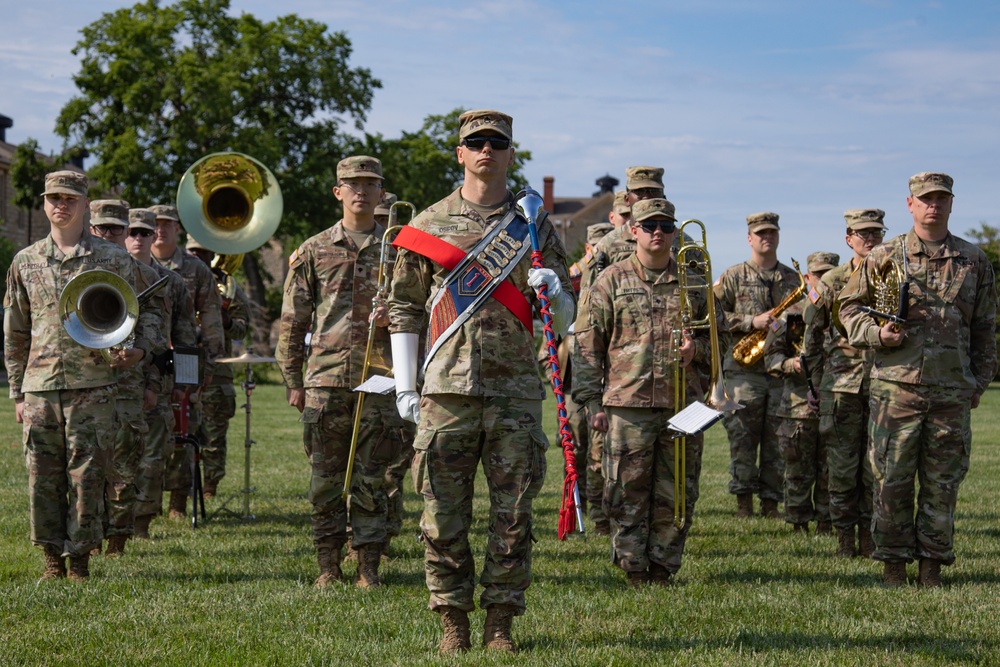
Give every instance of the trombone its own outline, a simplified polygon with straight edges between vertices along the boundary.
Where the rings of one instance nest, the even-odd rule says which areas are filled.
[[[370,367],[376,329],[374,313],[377,308],[385,302],[389,287],[389,277],[386,267],[389,247],[396,234],[403,229],[404,224],[397,224],[398,208],[409,208],[411,221],[416,214],[415,206],[411,203],[403,201],[397,201],[390,206],[388,224],[381,241],[376,293],[372,300],[372,313],[369,319],[369,327],[365,353],[361,375],[361,382],[367,381]],[[342,499],[346,501],[350,491],[366,392],[358,391],[352,430],[352,434],[342,495]]]
[[[732,412],[744,407],[730,397],[724,384],[721,367],[721,354],[719,346],[714,293],[712,289],[711,261],[707,245],[705,224],[698,220],[692,219],[681,223],[678,237],[685,239],[684,228],[689,225],[700,227],[701,241],[689,240],[677,250],[679,310],[677,327],[672,330],[674,370],[674,413],[681,411],[687,404],[686,389],[687,376],[686,369],[681,365],[680,348],[682,339],[694,329],[708,329],[710,342],[710,387],[705,402],[709,407],[721,412]],[[689,521],[686,505],[686,435],[682,433],[674,438],[674,525],[682,530]],[[703,292],[706,303],[706,316],[696,320],[690,294],[697,291]]]

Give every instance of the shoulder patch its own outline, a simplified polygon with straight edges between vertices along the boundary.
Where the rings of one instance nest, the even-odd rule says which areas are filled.
[[[294,266],[300,258],[301,254],[301,245],[290,255],[288,260],[289,266]]]
[[[779,318],[771,322],[770,327],[771,331],[776,333],[783,327],[782,322]]]
[[[820,294],[817,290],[815,286],[811,286],[808,293],[808,297],[813,304],[818,304],[821,299],[822,298]]]

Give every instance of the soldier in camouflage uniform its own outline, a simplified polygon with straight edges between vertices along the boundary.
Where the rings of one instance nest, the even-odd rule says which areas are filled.
[[[541,421],[543,388],[535,361],[535,340],[527,327],[492,295],[449,336],[426,364],[421,399],[416,390],[417,343],[433,299],[450,271],[440,264],[412,250],[400,249],[394,271],[389,305],[399,414],[418,424],[413,465],[417,489],[425,501],[421,527],[425,548],[425,570],[431,609],[441,614],[445,637],[438,648],[447,654],[471,647],[468,613],[474,609],[474,563],[467,536],[472,524],[473,487],[477,466],[482,464],[490,492],[488,543],[480,583],[484,586],[479,605],[487,610],[483,644],[495,650],[514,651],[510,634],[512,618],[525,612],[525,591],[531,582],[532,502],[543,484],[547,443]],[[515,200],[507,188],[506,173],[513,161],[510,116],[491,110],[466,111],[460,118],[458,160],[464,167],[464,183],[459,189],[421,213],[409,226],[468,253],[510,210]],[[538,306],[535,287],[547,284],[556,335],[564,335],[573,319],[574,304],[564,249],[547,216],[541,215],[537,230],[546,269],[531,269],[527,253],[506,278],[529,304]]]
[[[802,356],[805,352],[803,339],[805,328],[801,304],[796,304],[771,325],[766,344],[765,364],[772,375],[784,379],[781,401],[775,415],[782,420],[777,432],[779,448],[785,467],[784,484],[785,521],[792,524],[795,533],[808,533],[808,523],[815,520],[817,534],[828,534],[832,532],[830,524],[827,455],[819,431],[819,416],[810,404],[819,398],[809,396],[809,383],[814,375],[810,366],[810,378],[806,379]],[[814,288],[826,272],[836,267],[840,257],[834,253],[818,252],[809,255],[807,261],[808,272],[804,276],[808,284]],[[818,292],[812,288],[808,294],[809,299],[818,298]]]
[[[804,311],[806,330],[804,338],[805,351],[815,387],[819,390],[820,437],[827,452],[831,523],[836,528],[838,540],[838,556],[848,558],[858,555],[869,558],[875,549],[871,534],[872,498],[872,471],[867,461],[869,416],[869,375],[872,352],[852,347],[839,328],[832,323],[832,311],[835,301],[851,274],[862,262],[872,248],[881,243],[885,232],[884,211],[877,209],[852,209],[845,212],[847,246],[853,250],[849,261],[827,272],[819,283],[812,286]]]
[[[342,497],[358,394],[351,390],[365,380],[362,375],[370,318],[376,318],[371,360],[372,372],[385,375],[391,365],[385,308],[373,312],[372,301],[376,291],[383,228],[375,223],[373,211],[382,193],[381,162],[370,156],[351,156],[337,164],[338,183],[332,190],[344,209],[344,218],[327,230],[307,240],[289,257],[289,272],[286,279],[276,357],[287,386],[288,402],[302,413],[305,451],[311,462],[312,527],[321,574],[314,584],[321,588],[341,578],[341,550],[347,538],[348,507]],[[350,522],[359,564],[356,585],[367,588],[381,586],[378,570],[382,545],[386,535],[386,496],[384,484],[387,465],[398,456],[400,420],[389,396],[370,394],[365,397],[350,497]]]
[[[776,411],[780,405],[783,385],[782,379],[770,376],[762,358],[747,369],[737,363],[730,351],[724,354],[723,367],[728,387],[733,393],[733,398],[746,408],[723,416],[723,422],[729,438],[731,458],[729,492],[737,496],[737,517],[747,518],[753,515],[753,493],[761,497],[761,515],[780,519],[778,504],[783,498],[784,468],[778,447]],[[779,237],[778,214],[770,212],[750,214],[747,219],[751,260],[724,270],[714,285],[715,294],[720,303],[734,344],[754,330],[766,330],[773,321],[772,311],[786,296],[800,285],[799,273],[776,260]]]
[[[215,278],[210,269],[195,257],[183,250],[178,243],[181,227],[176,207],[168,205],[155,205],[150,208],[156,216],[156,233],[152,251],[153,258],[158,264],[179,274],[185,280],[191,300],[187,305],[198,323],[199,345],[204,353],[204,369],[201,386],[196,391],[188,392],[190,412],[188,420],[188,433],[195,434],[199,431],[201,414],[200,405],[203,388],[211,385],[216,368],[215,360],[224,355],[224,332],[221,313],[221,299]],[[182,443],[176,447],[168,460],[165,474],[164,489],[170,491],[169,515],[172,519],[185,516],[187,500],[192,483],[191,465],[193,460],[193,450]]]
[[[116,412],[120,426],[117,432],[111,463],[106,479],[104,532],[108,542],[105,557],[116,557],[124,554],[126,543],[134,531],[134,515],[137,496],[136,477],[148,430],[144,411],[154,406],[160,378],[153,371],[152,359],[166,350],[166,340],[162,333],[162,320],[164,313],[163,297],[159,291],[149,300],[148,307],[156,314],[156,339],[151,341],[151,353],[119,376]],[[125,250],[127,236],[129,208],[128,203],[122,200],[97,200],[90,204],[90,226],[93,234]],[[135,281],[132,285],[137,294],[147,289],[159,279],[159,274],[152,268],[133,259],[135,270]]]
[[[375,221],[384,228],[387,228],[392,205],[398,201],[398,197],[394,193],[385,192],[381,198],[374,211]]]
[[[117,372],[132,367],[150,353],[150,337],[155,335],[155,316],[141,308],[132,348],[113,351],[110,365],[98,350],[87,349],[71,339],[62,325],[58,305],[61,293],[70,279],[87,270],[102,269],[116,273],[131,284],[135,269],[128,255],[113,245],[90,235],[83,224],[87,208],[87,176],[73,171],[56,171],[45,177],[44,210],[51,224],[50,235],[15,254],[8,272],[4,325],[4,355],[17,422],[24,424],[24,450],[28,474],[31,541],[44,548],[46,579],[67,577],[65,558],[69,557],[69,577],[82,581],[89,577],[89,553],[102,542],[102,517],[105,476],[115,441],[116,422],[115,407]]]
[[[703,438],[686,438],[686,520],[680,528],[674,521],[674,442],[667,421],[684,406],[675,406],[674,365],[676,360],[686,369],[695,360],[710,363],[710,340],[707,328],[685,334],[679,344],[673,335],[680,323],[680,298],[677,265],[670,248],[677,232],[674,205],[665,199],[653,198],[632,204],[632,232],[637,240],[636,253],[606,269],[583,299],[578,319],[575,399],[586,406],[594,429],[605,433],[605,506],[612,525],[612,555],[614,563],[623,569],[632,587],[651,582],[666,586],[680,568],[683,549],[697,500]],[[710,288],[703,284],[704,289],[687,291],[694,320],[706,318]],[[688,392],[686,404],[702,397]]]
[[[156,403],[144,413],[148,429],[135,480],[137,493],[133,537],[147,539],[149,526],[153,517],[162,511],[162,496],[165,466],[174,449],[174,420],[171,402],[180,403],[182,392],[174,390],[173,376],[167,365],[172,353],[168,350],[153,356],[151,372],[156,386]],[[188,308],[190,297],[184,280],[176,273],[159,265],[152,260],[151,249],[156,228],[156,217],[152,210],[133,208],[128,213],[129,224],[126,248],[135,260],[155,270],[159,278],[168,277],[168,283],[159,292],[163,302],[162,329],[170,346],[193,347],[197,345],[196,324],[193,311]]]
[[[225,474],[227,447],[227,433],[230,420],[235,414],[236,407],[233,364],[216,364],[211,383],[204,387],[201,395],[202,417],[199,436],[204,474],[204,498],[209,499],[216,495],[218,486]],[[222,296],[221,311],[224,341],[224,356],[228,358],[233,356],[233,341],[242,342],[249,330],[250,318],[250,306],[248,298],[234,278],[223,273],[221,269],[214,269],[222,295],[222,286],[231,286],[232,293]],[[186,247],[187,251],[199,258],[206,266],[211,267],[216,254],[189,237]]]
[[[997,369],[995,326],[997,299],[994,271],[986,254],[977,246],[950,234],[948,224],[953,202],[953,179],[946,174],[923,172],[910,177],[907,203],[914,222],[912,230],[873,249],[842,291],[840,316],[852,345],[874,348],[871,376],[871,421],[869,458],[874,472],[873,558],[884,562],[884,582],[892,587],[906,584],[906,563],[919,557],[919,584],[930,587],[941,586],[940,567],[953,563],[954,512],[960,484],[968,470],[971,445],[970,410],[976,407]],[[859,308],[877,302],[871,271],[881,269],[888,258],[905,265],[909,292],[907,320],[897,331],[891,322],[881,325]],[[919,480],[919,490],[914,498],[914,482]]]

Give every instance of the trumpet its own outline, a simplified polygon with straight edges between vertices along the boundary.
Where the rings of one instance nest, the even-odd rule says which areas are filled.
[[[755,329],[739,340],[733,348],[733,357],[739,364],[745,368],[751,367],[763,358],[767,332],[767,328],[761,330]],[[797,302],[807,290],[806,283],[798,262],[793,258],[792,263],[800,279],[800,285],[783,299],[780,303],[771,310],[772,317],[777,318],[786,310]]]
[[[411,203],[403,201],[397,201],[390,206],[388,225],[382,237],[375,295],[372,300],[372,313],[370,317],[367,341],[361,376],[362,383],[368,379],[368,373],[373,365],[387,373],[391,373],[390,365],[380,358],[373,364],[372,356],[376,327],[374,314],[378,307],[384,304],[389,290],[389,276],[386,266],[388,262],[388,250],[395,235],[402,230],[404,225],[397,224],[398,208],[410,208],[410,221],[416,214],[415,206]],[[365,399],[365,392],[359,390],[355,408],[351,440],[342,494],[342,498],[345,502],[350,492],[354,463],[356,454]]]
[[[721,353],[718,338],[718,329],[712,284],[711,261],[707,245],[705,225],[701,221],[692,219],[680,224],[678,238],[688,239],[683,229],[690,224],[701,229],[701,243],[693,239],[687,241],[677,250],[679,310],[677,327],[672,330],[674,353],[674,414],[686,407],[686,369],[682,366],[679,349],[683,338],[696,328],[709,330],[710,350],[710,387],[704,403],[719,412],[732,412],[745,407],[731,398],[725,386],[721,366]],[[674,438],[674,525],[681,530],[688,522],[686,503],[686,435]],[[697,291],[703,292],[706,303],[706,316],[696,320],[690,294]]]

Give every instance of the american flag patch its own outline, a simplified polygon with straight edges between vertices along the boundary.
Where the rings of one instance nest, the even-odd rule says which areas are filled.
[[[808,293],[808,297],[813,304],[817,304],[820,300],[821,296],[814,286],[810,288]]]
[[[301,248],[297,248],[290,256],[288,260],[289,266],[293,265],[295,261],[299,258],[299,252]]]
[[[782,321],[775,319],[770,325],[771,331],[777,333],[782,326]]]

